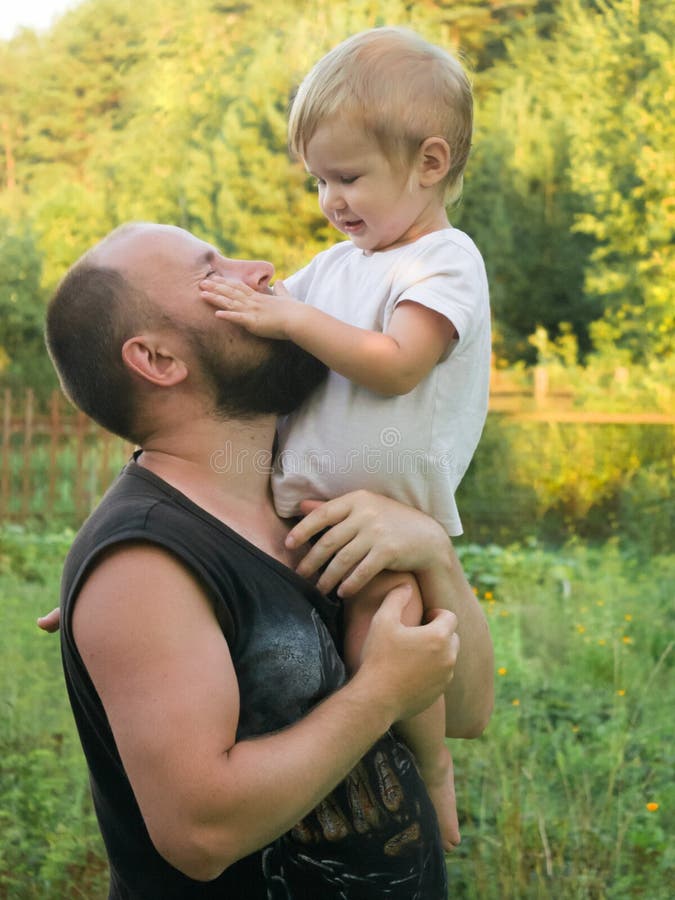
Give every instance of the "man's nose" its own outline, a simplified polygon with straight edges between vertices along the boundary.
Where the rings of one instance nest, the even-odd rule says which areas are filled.
[[[238,270],[234,275],[250,287],[258,291],[267,292],[275,271],[274,267],[270,262],[259,260],[251,261],[237,261],[236,265]]]

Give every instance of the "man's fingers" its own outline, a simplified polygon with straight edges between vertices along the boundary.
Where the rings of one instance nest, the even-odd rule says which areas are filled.
[[[447,630],[452,632],[456,631],[457,625],[457,618],[455,614],[448,610],[440,608],[433,608],[425,611],[425,626],[432,630],[435,628],[440,631]]]
[[[60,609],[57,607],[47,614],[38,618],[37,623],[38,627],[49,633],[53,633],[59,630],[60,624]]]
[[[288,548],[294,548],[306,543],[314,536],[327,528],[336,524],[346,518],[349,513],[349,508],[346,503],[341,503],[338,499],[322,503],[310,512],[288,533],[285,543]]]
[[[300,502],[301,513],[305,516],[314,510],[322,506],[326,501],[318,500],[314,500],[308,499]]]
[[[391,590],[385,597],[374,617],[387,618],[399,623],[401,623],[403,612],[410,601],[413,593],[411,584],[400,584]]]
[[[378,574],[385,568],[378,553],[372,549],[353,569],[342,581],[338,590],[338,595],[342,598],[349,598],[356,594],[361,590]]]
[[[321,577],[323,583],[322,590],[329,590],[350,570],[358,563],[364,551],[359,551],[356,540],[358,535],[349,523],[345,521],[333,527],[317,541],[312,545],[297,567],[297,572],[304,577],[310,577],[323,568],[329,562],[326,572],[322,572]],[[333,578],[333,583],[327,586],[328,578]]]
[[[430,631],[437,631],[441,638],[449,642],[450,660],[454,666],[458,656],[460,648],[460,639],[456,630],[457,626],[457,617],[453,612],[441,609],[432,609],[426,616],[427,622],[421,627]]]

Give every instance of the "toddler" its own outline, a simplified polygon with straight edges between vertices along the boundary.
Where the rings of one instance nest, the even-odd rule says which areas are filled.
[[[454,494],[476,448],[486,418],[490,359],[490,323],[487,279],[481,255],[469,237],[449,224],[445,206],[459,198],[472,135],[472,98],[470,85],[459,63],[445,51],[402,28],[376,28],[349,38],[320,60],[300,86],[290,113],[288,142],[317,182],[320,207],[330,222],[350,239],[326,250],[274,291],[274,298],[214,275],[201,284],[203,298],[218,308],[216,314],[261,336],[293,341],[323,361],[331,370],[328,379],[300,410],[279,423],[279,450],[272,482],[277,512],[283,517],[299,516],[302,499],[326,500],[363,487],[419,507],[442,523],[451,537],[462,532]],[[442,698],[424,713],[398,726],[415,755],[437,811],[445,849],[459,842],[451,758],[444,741],[444,708]],[[365,634],[364,618],[373,615],[354,600],[345,602],[345,659],[348,667],[358,666],[360,647]],[[413,625],[422,615],[419,595]]]

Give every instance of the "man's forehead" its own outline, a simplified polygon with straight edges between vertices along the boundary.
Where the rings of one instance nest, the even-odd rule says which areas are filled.
[[[176,226],[155,224],[140,224],[126,227],[111,234],[92,250],[96,264],[124,269],[135,268],[138,264],[162,261],[188,266],[216,255],[215,248],[183,229]]]

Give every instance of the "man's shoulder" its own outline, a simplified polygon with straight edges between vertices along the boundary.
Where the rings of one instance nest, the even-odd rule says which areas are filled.
[[[106,534],[114,534],[117,530],[128,531],[143,526],[147,519],[149,511],[157,504],[168,498],[157,484],[144,477],[143,470],[134,463],[129,463],[122,470],[80,529],[73,544],[75,549],[83,543],[97,539],[103,539]]]

